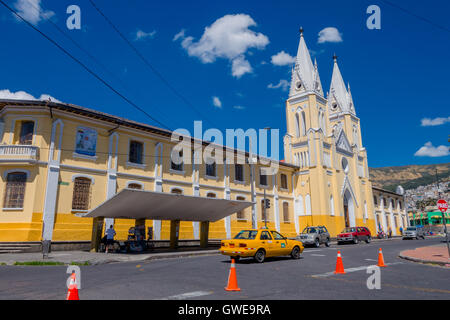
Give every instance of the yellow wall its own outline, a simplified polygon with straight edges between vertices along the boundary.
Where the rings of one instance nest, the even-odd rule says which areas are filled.
[[[140,182],[145,190],[155,191],[156,168],[155,164],[157,143],[163,143],[162,192],[171,192],[172,187],[182,189],[185,195],[193,195],[193,169],[191,165],[185,165],[183,173],[170,170],[170,154],[173,144],[167,138],[123,126],[117,128],[112,124],[95,119],[54,110],[52,120],[48,108],[36,108],[28,110],[24,107],[7,107],[2,110],[0,115],[5,123],[5,128],[2,143],[8,145],[18,144],[19,121],[35,119],[35,133],[33,145],[40,147],[37,162],[17,163],[0,160],[0,195],[2,205],[6,181],[4,173],[9,170],[27,170],[29,176],[26,186],[24,206],[21,210],[0,209],[0,241],[41,241],[50,145],[53,121],[60,119],[64,124],[60,151],[58,147],[58,134],[56,134],[54,162],[60,154],[59,169],[59,178],[53,236],[53,241],[78,241],[91,239],[92,219],[77,217],[72,209],[73,181],[76,176],[87,176],[92,178],[90,204],[91,210],[106,200],[108,179],[108,157],[111,133],[118,134],[118,156],[112,158],[113,168],[117,162],[117,193],[131,182]],[[265,225],[261,218],[261,202],[265,190],[272,207],[267,210],[268,227],[276,228],[274,185],[276,181],[279,229],[282,234],[289,237],[297,236],[296,223],[300,232],[308,225],[325,225],[333,237],[344,228],[343,201],[340,190],[345,175],[339,167],[341,157],[336,155],[337,168],[325,168],[320,161],[321,142],[333,143],[329,137],[321,138],[320,133],[315,133],[313,137],[315,142],[314,165],[308,168],[298,169],[281,165],[277,177],[268,177],[268,187],[264,188],[259,183],[259,165],[255,166],[256,213],[259,227]],[[214,192],[217,198],[225,198],[225,185],[230,191],[230,199],[234,200],[239,196],[244,196],[246,201],[251,201],[250,170],[248,165],[244,166],[245,183],[235,182],[234,166],[229,166],[229,178],[224,177],[224,167],[217,164],[217,179],[205,178],[205,166],[201,164],[198,174],[198,183],[200,187],[200,196],[205,197],[208,192]],[[358,201],[355,211],[357,225],[367,225],[375,234],[374,211],[371,184],[367,177],[358,178],[354,161],[348,176]],[[74,154],[76,131],[79,126],[97,129],[96,157],[80,157]],[[288,132],[292,133],[294,129],[292,108],[300,106],[305,110],[307,124],[319,121],[314,111],[316,104],[327,110],[313,95],[306,100],[293,105],[287,104],[287,116]],[[129,140],[137,140],[144,144],[144,163],[138,166],[128,163]],[[238,221],[235,213],[231,217],[231,232],[232,237],[242,229],[252,227],[251,207],[245,210],[245,220]],[[210,224],[210,239],[222,239],[227,237],[224,219]],[[114,222],[118,239],[126,239],[130,228],[136,221],[119,219]],[[193,222],[180,222],[180,239],[194,239]],[[303,197],[303,214],[296,219],[294,208],[294,197]],[[170,221],[162,221],[161,239],[169,239]],[[311,215],[306,215],[305,195],[311,196]],[[283,202],[288,202],[290,220],[284,221]],[[288,190],[281,189],[281,172],[287,176]],[[335,216],[331,216],[330,199],[331,194],[334,199]],[[365,200],[367,204],[368,220],[363,222]],[[308,137],[294,138],[296,143],[307,141]],[[153,221],[147,219],[146,227],[154,226]],[[290,163],[291,155],[286,153],[286,161]],[[299,150],[308,150],[307,145]]]

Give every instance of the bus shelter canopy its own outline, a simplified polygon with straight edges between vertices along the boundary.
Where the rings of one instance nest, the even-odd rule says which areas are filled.
[[[214,222],[222,219],[234,213],[242,210],[252,205],[252,202],[243,201],[191,196],[167,193],[130,189],[124,189],[92,210],[87,213],[77,214],[83,217],[99,217],[121,219],[143,219],[166,220],[195,221],[205,221]]]

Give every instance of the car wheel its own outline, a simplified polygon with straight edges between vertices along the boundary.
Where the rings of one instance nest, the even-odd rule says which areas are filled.
[[[320,247],[320,243],[319,239],[316,238],[315,242],[315,246],[316,248]]]
[[[338,240],[337,244],[340,245],[343,243],[339,241]]]
[[[414,238],[417,240],[419,240],[419,237],[417,236]]]
[[[291,257],[294,259],[300,259],[301,255],[300,253],[300,249],[297,245],[296,247],[294,247],[291,253]]]
[[[356,236],[353,240],[354,245],[355,244],[358,244],[359,242],[358,238]]]
[[[263,249],[259,249],[256,253],[254,257],[255,261],[259,263],[263,263],[265,259],[265,254],[266,254],[264,250]]]
[[[330,247],[330,240],[328,237],[327,240],[325,243],[326,247]]]
[[[370,243],[371,241],[371,237],[370,236],[366,239],[366,243]]]

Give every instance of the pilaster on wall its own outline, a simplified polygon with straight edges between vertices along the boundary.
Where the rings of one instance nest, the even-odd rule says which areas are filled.
[[[279,207],[279,197],[277,187],[278,183],[277,182],[277,177],[276,173],[273,177],[274,182],[273,185],[274,205],[274,217],[275,227],[278,232],[280,232],[280,226]]]
[[[229,182],[229,176],[230,178],[229,169],[229,165],[225,163],[224,166],[224,199],[228,200],[232,199],[231,198],[230,192],[231,193]],[[231,239],[231,218],[232,217],[228,216],[224,219],[226,233],[227,239]]]
[[[159,142],[156,144],[155,153],[155,157],[154,188],[155,192],[162,192],[162,187],[163,159],[162,157],[163,153],[163,144]],[[156,240],[160,240],[161,238],[161,220],[153,220],[153,225],[154,239]]]
[[[56,204],[58,191],[58,187],[60,167],[61,146],[62,140],[63,128],[64,124],[61,119],[59,119],[53,122],[52,129],[50,146],[47,173],[47,177],[43,215],[43,222],[42,239],[45,241],[50,241],[52,240],[56,210]],[[58,140],[57,153],[55,159],[55,141],[59,127]]]
[[[195,149],[194,154],[194,160],[192,166],[192,180],[193,196],[197,197],[200,195],[199,176],[199,167],[198,163],[200,159],[199,159],[201,152]],[[196,221],[194,221],[193,223],[192,221],[193,227],[194,239],[200,239],[200,223]]]
[[[117,132],[110,135],[109,142],[108,164],[107,173],[107,184],[106,197],[108,201],[111,198],[116,194],[117,190],[117,178],[118,156],[118,152],[119,136]],[[104,220],[105,226],[105,234],[110,225],[114,225],[114,218],[107,218]]]

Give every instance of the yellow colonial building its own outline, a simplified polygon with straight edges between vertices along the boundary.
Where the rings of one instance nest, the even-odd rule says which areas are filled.
[[[292,71],[291,89],[286,104],[287,132],[283,139],[285,160],[278,162],[279,170],[273,175],[262,175],[260,164],[249,164],[248,160],[243,164],[174,164],[171,159],[171,152],[175,145],[170,131],[70,104],[41,101],[0,100],[0,242],[90,241],[92,233],[92,219],[78,216],[92,210],[125,188],[180,194],[192,196],[251,201],[253,205],[247,209],[210,224],[209,237],[213,239],[229,238],[241,229],[264,225],[263,197],[265,193],[272,205],[266,212],[268,225],[289,237],[295,236],[307,226],[325,225],[333,237],[346,226],[367,226],[374,235],[381,224],[375,220],[375,214],[382,215],[383,226],[395,216],[397,229],[406,225],[404,205],[387,213],[376,208],[368,170],[367,153],[362,143],[360,123],[356,113],[349,87],[345,86],[336,58],[329,93],[325,99],[320,79],[317,64],[313,64],[302,33],[295,65]],[[153,228],[154,239],[169,239],[170,220],[146,220],[146,225]],[[182,221],[180,227],[180,239],[200,239],[199,223],[195,221]],[[128,229],[136,223],[132,220],[116,219],[105,224],[114,223],[118,239],[126,239]],[[239,150],[233,150],[234,155],[248,158],[249,154]],[[384,190],[377,190],[378,198]]]

